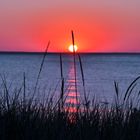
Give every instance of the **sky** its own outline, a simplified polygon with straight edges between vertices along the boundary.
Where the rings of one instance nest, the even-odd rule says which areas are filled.
[[[0,0],[0,51],[15,51],[36,52],[40,52],[44,51],[49,39],[51,43],[49,49],[50,52],[68,52],[68,47],[72,44],[71,37],[71,30],[75,31],[74,32],[75,38],[75,43],[78,47],[78,52],[140,52],[140,0],[19,0]]]

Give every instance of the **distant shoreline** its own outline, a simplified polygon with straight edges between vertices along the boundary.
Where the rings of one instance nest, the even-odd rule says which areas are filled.
[[[90,54],[94,55],[92,54],[97,55],[129,55],[127,54],[131,55],[140,54],[140,52],[80,52],[77,54],[87,54],[92,55]],[[0,51],[0,54],[43,54],[46,52],[29,52],[15,51]],[[47,54],[61,54],[59,53],[64,54],[71,54],[73,53],[63,52],[47,52]]]

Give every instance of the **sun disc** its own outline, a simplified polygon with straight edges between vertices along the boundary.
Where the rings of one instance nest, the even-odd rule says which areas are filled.
[[[74,45],[70,45],[68,49],[70,52],[77,52],[78,48],[77,45],[72,46]]]

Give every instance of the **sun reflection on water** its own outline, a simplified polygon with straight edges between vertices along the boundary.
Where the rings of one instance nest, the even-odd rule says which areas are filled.
[[[75,71],[74,66],[75,65],[71,64],[71,67],[69,71],[67,80],[66,81],[68,86],[68,90],[66,94],[67,94],[66,100],[65,103],[65,110],[71,113],[73,113],[77,112],[77,108],[79,104],[80,94],[78,91],[76,84],[77,83],[79,82],[77,78],[75,80]]]

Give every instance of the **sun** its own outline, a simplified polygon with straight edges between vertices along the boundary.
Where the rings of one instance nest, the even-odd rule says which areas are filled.
[[[72,52],[77,52],[78,48],[77,45],[74,45],[73,47],[72,43],[68,48],[69,51]]]

